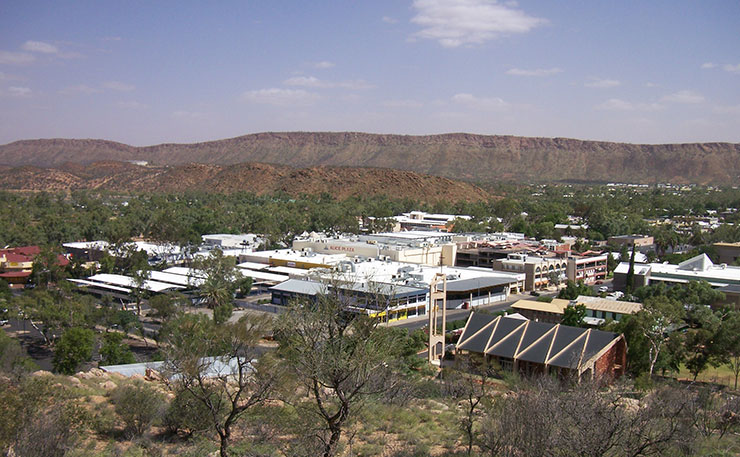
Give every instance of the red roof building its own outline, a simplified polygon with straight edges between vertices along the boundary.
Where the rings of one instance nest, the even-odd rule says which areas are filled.
[[[34,259],[40,254],[42,248],[35,246],[27,246],[12,248],[0,249],[0,277],[11,284],[25,284],[32,273]],[[69,265],[69,261],[64,255],[57,255],[57,261],[58,265],[63,267]]]

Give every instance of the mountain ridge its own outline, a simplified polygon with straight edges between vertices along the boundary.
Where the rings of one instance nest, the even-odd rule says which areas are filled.
[[[451,180],[443,177],[424,175],[407,171],[376,168],[327,167],[296,168],[283,165],[248,163],[225,165],[194,163],[170,166],[143,166],[125,162],[106,161],[85,165],[68,162],[58,167],[39,167],[28,165],[14,168],[0,167],[0,189],[26,191],[46,191],[103,190],[115,192],[167,192],[200,191],[226,193],[243,191],[262,195],[280,192],[296,196],[303,194],[315,195],[327,193],[341,199],[352,196],[385,195],[395,198],[409,198],[419,201],[433,202],[442,200],[457,201],[480,201],[495,198],[483,189],[470,183]]]
[[[252,162],[279,164],[300,167],[327,166],[372,167],[402,170],[485,183],[523,180],[541,182],[566,180],[613,181],[645,183],[665,182],[708,184],[730,184],[740,181],[740,144],[723,142],[668,144],[636,144],[574,139],[455,133],[420,135],[373,134],[357,132],[263,132],[219,140],[195,143],[168,143],[139,147],[107,140],[83,139],[54,139],[22,140],[0,146],[0,164],[14,167],[23,165],[56,166],[69,162],[88,164],[103,160],[144,160],[156,165],[180,165],[188,163],[207,163],[225,165]]]

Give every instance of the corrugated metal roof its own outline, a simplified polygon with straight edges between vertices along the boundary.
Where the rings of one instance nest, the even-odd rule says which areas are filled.
[[[483,277],[461,280],[447,281],[446,288],[447,292],[456,292],[469,291],[516,283],[516,279],[503,279],[499,277],[489,277],[481,276]]]
[[[600,311],[611,312],[622,314],[632,314],[636,313],[642,309],[642,304],[640,303],[612,300],[604,298],[589,296],[578,296],[574,301],[578,304],[584,304],[587,309]]]
[[[150,271],[149,274],[150,279],[157,281],[166,283],[170,283],[186,287],[199,286],[202,284],[203,280],[198,278],[191,278],[178,274],[170,273],[162,271]]]
[[[108,284],[90,281],[79,279],[68,279],[68,281],[81,285],[86,286],[98,287],[104,289],[120,292],[126,293],[130,293],[131,289],[115,286],[110,285]]]
[[[130,288],[137,288],[134,278],[128,276],[113,274],[104,274],[97,274],[89,277],[88,280],[95,283],[101,283]],[[186,287],[150,280],[145,280],[142,285],[142,288],[152,292],[162,292],[170,290],[180,290]]]
[[[318,282],[290,279],[270,288],[268,290],[307,295],[314,295],[321,294],[326,292],[326,286]]]
[[[286,275],[277,274],[265,272],[246,269],[240,269],[241,275],[253,278],[255,280],[273,282],[279,282],[283,281],[287,279]]]
[[[200,359],[200,363],[203,368],[206,377],[226,377],[238,374],[239,362],[247,362],[246,359],[240,360],[237,358],[226,359],[226,357],[208,357]],[[155,370],[161,373],[167,368],[164,361],[139,363],[117,365],[101,366],[99,368],[107,372],[118,373],[128,377],[138,374],[144,376],[147,369]],[[247,366],[251,369],[251,364],[254,360]]]
[[[552,302],[545,302],[534,300],[529,300],[525,299],[519,300],[511,305],[512,309],[519,310],[524,310],[537,311],[558,314],[563,314],[566,307],[570,304],[570,300],[560,299],[552,299]]]

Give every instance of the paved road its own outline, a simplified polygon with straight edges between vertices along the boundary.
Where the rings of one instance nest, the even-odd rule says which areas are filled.
[[[498,302],[493,304],[480,306],[475,308],[493,312],[504,311],[510,307],[515,302],[521,299],[530,298],[534,298],[527,294],[519,294],[515,295],[511,295],[509,299],[505,302]],[[401,328],[405,328],[411,331],[425,327],[428,322],[428,316],[424,316],[398,321],[390,322],[389,326]],[[447,310],[446,317],[447,322],[462,319],[466,319],[471,312],[471,309],[456,309],[452,310]]]

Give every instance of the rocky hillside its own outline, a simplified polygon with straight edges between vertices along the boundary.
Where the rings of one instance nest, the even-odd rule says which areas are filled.
[[[647,145],[601,142],[559,138],[531,138],[508,136],[490,136],[459,133],[427,136],[383,135],[359,133],[325,133],[289,132],[285,133],[260,133],[222,140],[195,144],[166,144],[144,147],[138,147],[102,140],[71,140],[63,139],[18,141],[0,147],[0,164],[11,166],[33,165],[40,166],[57,166],[69,161],[86,164],[103,160],[145,160],[158,165],[179,165],[189,163],[232,164],[255,162],[290,165],[296,167],[337,166],[390,168],[466,180],[485,182],[500,181],[545,181],[572,180],[608,182],[613,181],[651,183],[669,181],[677,183],[730,184],[740,182],[740,144],[714,143]]]
[[[461,201],[476,201],[488,199],[490,195],[480,188],[469,183],[456,181],[441,177],[425,175],[407,171],[375,168],[329,167],[294,168],[288,166],[257,163],[245,163],[233,165],[221,165],[193,163],[173,166],[141,166],[124,162],[106,161],[85,165],[67,163],[51,168],[28,166],[13,168],[3,167],[0,176],[0,189],[36,191],[63,191],[81,189],[97,189],[121,192],[136,191],[156,191],[175,192],[189,190],[198,190],[225,193],[244,191],[260,194],[283,192],[292,195],[330,193],[339,198],[363,195],[383,195],[431,202],[440,200]]]

